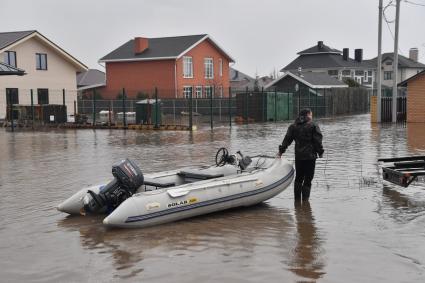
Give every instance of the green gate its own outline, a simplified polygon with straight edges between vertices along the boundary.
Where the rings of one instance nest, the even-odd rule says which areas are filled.
[[[267,107],[266,111],[267,115],[267,121],[276,121],[293,120],[293,94],[286,92],[267,92]]]

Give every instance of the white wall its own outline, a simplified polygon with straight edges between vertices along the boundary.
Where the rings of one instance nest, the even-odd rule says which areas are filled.
[[[76,79],[76,73],[78,69],[55,50],[40,40],[35,37],[33,37],[8,50],[16,52],[17,67],[24,70],[27,74],[24,76],[0,76],[0,120],[6,116],[6,88],[19,88],[19,104],[23,104],[30,105],[31,101],[30,94],[30,89],[33,89],[34,97],[34,103],[37,104],[37,88],[45,88],[49,89],[49,104],[62,104],[62,89],[66,89],[66,103],[68,113],[73,113],[73,101],[77,100]],[[47,53],[47,70],[36,70],[36,53]],[[3,60],[4,54],[0,52],[0,60]]]

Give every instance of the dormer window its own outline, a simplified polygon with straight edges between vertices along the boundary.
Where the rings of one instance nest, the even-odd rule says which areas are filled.
[[[16,52],[14,51],[5,51],[4,54],[4,63],[11,66],[16,67],[17,67],[16,54]]]
[[[43,53],[36,53],[36,70],[47,70],[47,54]]]

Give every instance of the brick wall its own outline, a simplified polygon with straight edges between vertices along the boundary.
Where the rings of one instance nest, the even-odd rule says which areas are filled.
[[[418,122],[425,123],[425,73],[415,78],[408,82],[407,93],[408,93],[407,106],[407,122]]]

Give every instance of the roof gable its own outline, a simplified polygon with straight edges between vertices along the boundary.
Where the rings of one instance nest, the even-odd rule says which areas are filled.
[[[398,86],[406,87],[410,81],[415,80],[421,77],[425,76],[425,70],[424,70],[420,72],[419,72],[415,75],[407,79],[402,82],[399,83]]]
[[[46,37],[37,31],[33,30],[34,31],[10,32],[0,33],[0,52],[5,50],[10,49],[19,44],[31,38],[35,37],[58,53],[63,57],[70,62],[80,70],[83,71],[89,69],[82,63]]]
[[[330,54],[328,53],[335,54],[339,54],[343,53],[341,51],[330,47],[322,43],[320,47],[319,44],[318,44],[302,51],[298,52],[297,54],[301,55],[312,54],[327,54],[325,53]]]
[[[338,54],[318,53],[319,54],[301,55],[289,64],[279,71],[294,70],[298,70],[299,66],[303,69],[320,69],[327,68],[325,69],[334,68],[371,68],[375,67],[369,62],[371,61],[364,60],[361,62],[355,61],[354,59],[348,58],[348,60],[344,60],[342,55]]]
[[[286,72],[284,75],[278,78],[264,87],[268,88],[274,85],[281,80],[289,76],[306,85],[311,88],[322,88],[343,87],[347,87],[347,85],[341,82],[335,78],[330,76],[324,72],[300,72],[294,73],[290,72]]]
[[[425,64],[411,60],[411,59],[399,54],[398,57],[398,64],[400,68],[425,68]],[[394,59],[394,53],[390,52],[386,53],[383,53],[382,56],[382,63],[388,60],[391,61],[395,60]],[[374,58],[369,61],[373,62],[376,66],[377,58],[377,57]]]
[[[207,39],[211,43],[232,61],[234,60],[207,34],[202,34],[200,35],[195,35],[171,37],[155,38],[148,38],[148,48],[143,52],[135,54],[134,51],[134,39],[128,41],[119,47],[103,57],[98,61],[101,62],[136,61],[153,60],[179,59],[179,58],[203,41]]]

